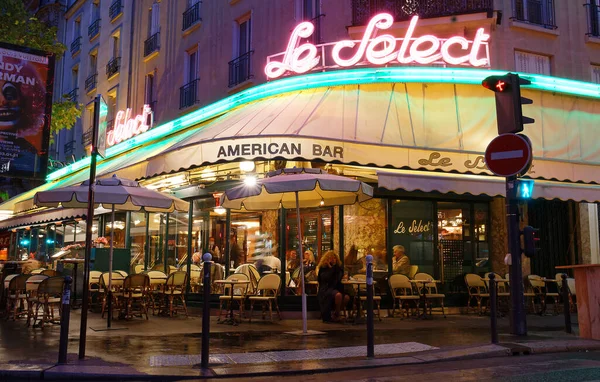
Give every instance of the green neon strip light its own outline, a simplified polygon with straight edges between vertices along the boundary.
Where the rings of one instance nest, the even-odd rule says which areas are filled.
[[[445,83],[469,85],[480,85],[483,79],[491,75],[504,75],[506,71],[475,69],[416,67],[391,67],[387,68],[365,68],[325,72],[284,78],[259,85],[218,101],[171,121],[162,124],[143,134],[131,138],[107,149],[106,154],[109,158],[190,127],[220,115],[236,107],[265,98],[285,93],[320,87],[394,82],[413,83]],[[600,99],[600,85],[591,83],[535,74],[517,73],[532,82],[526,88],[535,90]],[[47,175],[47,181],[55,180],[89,166],[90,158],[88,157]]]

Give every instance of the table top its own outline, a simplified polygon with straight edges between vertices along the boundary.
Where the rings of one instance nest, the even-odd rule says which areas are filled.
[[[563,269],[582,268],[589,268],[600,267],[600,264],[581,264],[577,265],[573,265],[557,266],[554,268],[559,269]]]
[[[418,280],[410,279],[412,280],[408,280],[412,283],[441,283],[441,281],[439,280],[429,279],[431,280]]]
[[[366,285],[366,280],[342,280],[342,284],[349,284],[362,285]]]
[[[239,284],[247,284],[251,282],[248,280],[216,280],[215,283],[220,284],[232,284],[230,285]]]
[[[60,259],[59,262],[66,263],[77,264],[84,263],[85,261],[85,259],[70,258],[66,258],[64,259]]]
[[[44,279],[40,278],[38,278],[33,280],[29,279],[25,282],[27,283],[32,284],[37,284],[41,283]]]
[[[493,279],[497,282],[509,282],[510,280],[508,279],[498,278]],[[482,278],[483,281],[490,281],[490,279],[488,278]]]

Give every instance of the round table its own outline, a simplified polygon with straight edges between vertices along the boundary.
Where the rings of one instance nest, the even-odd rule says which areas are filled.
[[[426,284],[433,283],[441,283],[439,282],[441,281],[432,279],[422,280],[415,280],[413,279],[408,281],[412,282],[410,283],[417,284],[422,284],[421,288],[419,290],[422,292],[418,294],[420,295],[423,306],[423,313],[417,318],[426,319],[432,318],[427,316],[426,296],[427,292]]]
[[[230,280],[215,280],[215,284],[230,285],[230,299],[231,297],[230,306],[230,311],[229,318],[221,322],[222,323],[233,325],[238,325],[234,318],[233,308],[234,286],[237,285],[245,285],[251,282],[248,280],[238,280],[232,279]],[[239,303],[243,305],[243,301]]]

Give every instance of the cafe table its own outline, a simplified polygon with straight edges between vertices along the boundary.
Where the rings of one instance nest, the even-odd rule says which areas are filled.
[[[347,279],[349,280],[342,280],[342,285],[349,285],[353,287],[356,286],[357,288],[357,293],[354,297],[355,302],[357,310],[357,315],[354,320],[354,324],[364,323],[364,316],[362,310],[361,302],[360,298],[361,286],[364,285],[366,286],[366,280]]]
[[[435,283],[442,283],[438,280],[430,279],[420,280],[410,279],[412,280],[408,280],[413,284],[417,284],[417,287],[420,292],[419,294],[421,298],[421,300],[423,307],[423,313],[417,318],[424,319],[430,319],[433,317],[428,317],[427,314],[427,310],[426,299],[427,289],[426,284]],[[421,284],[421,287],[419,288],[418,284]]]
[[[234,285],[246,285],[251,282],[248,280],[224,279],[226,280],[216,280],[215,283],[223,285],[230,285],[230,299],[231,297],[230,305],[230,309],[229,318],[221,322],[221,323],[225,324],[235,325],[236,327],[237,323],[234,317],[233,309]],[[240,304],[244,304],[244,301],[241,301]],[[240,319],[241,321],[241,316]]]

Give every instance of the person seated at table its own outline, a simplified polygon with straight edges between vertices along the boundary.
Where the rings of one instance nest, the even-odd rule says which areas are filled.
[[[388,268],[386,256],[386,253],[384,249],[378,250],[376,248],[373,252],[373,258],[374,270],[388,271],[387,270]]]
[[[393,261],[393,274],[402,274],[408,276],[410,272],[411,267],[410,265],[410,261],[409,257],[405,254],[405,250],[404,246],[400,245],[395,245],[393,248],[393,252],[394,256]]]
[[[362,262],[358,258],[358,250],[355,245],[352,245],[350,249],[344,259],[344,267],[346,271],[347,271],[349,275],[354,275],[361,272],[360,271],[362,268]]]
[[[338,255],[333,251],[328,251],[322,257],[316,269],[318,280],[318,290],[317,297],[319,302],[321,314],[323,322],[341,322],[340,314],[343,304],[349,303],[349,296],[343,293],[343,286],[341,282],[344,276],[344,272],[341,265],[341,261]]]
[[[287,271],[293,272],[295,269],[299,267],[299,259],[297,255],[297,251],[294,249],[290,249],[286,255],[286,265]]]
[[[37,261],[35,252],[31,252],[28,259],[26,262],[22,264],[22,271],[20,271],[24,274],[30,274],[32,270],[41,268],[42,267],[42,263],[38,260]]]
[[[272,250],[272,252],[265,256],[262,260],[262,264],[264,267],[268,267],[268,270],[279,273],[281,272],[281,260],[276,256],[276,252]]]

